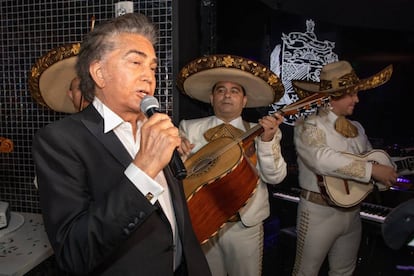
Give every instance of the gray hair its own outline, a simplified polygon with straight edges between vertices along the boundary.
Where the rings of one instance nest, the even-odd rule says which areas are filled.
[[[149,18],[142,14],[136,13],[129,13],[122,16],[117,17],[100,24],[92,31],[87,35],[81,45],[76,66],[77,73],[81,80],[80,85],[80,90],[87,101],[92,101],[95,95],[95,83],[89,72],[89,68],[92,63],[103,59],[106,55],[114,49],[116,40],[112,39],[113,37],[122,33],[129,33],[141,35],[148,39],[154,46],[157,42],[158,33],[156,28]]]

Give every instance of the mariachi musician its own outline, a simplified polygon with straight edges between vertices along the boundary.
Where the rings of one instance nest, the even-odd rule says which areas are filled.
[[[182,138],[182,153],[186,158],[197,152],[200,148],[220,137],[227,137],[236,138],[257,124],[244,121],[241,116],[243,108],[267,106],[279,100],[284,92],[284,88],[278,77],[265,66],[251,60],[241,57],[229,55],[212,55],[194,60],[185,66],[180,72],[177,85],[183,93],[197,100],[211,104],[214,112],[212,116],[190,120],[182,120],[179,127]],[[202,246],[213,275],[261,275],[263,240],[263,222],[270,214],[267,188],[266,184],[279,184],[287,174],[286,163],[281,153],[280,142],[282,135],[279,125],[283,122],[283,117],[278,113],[273,116],[264,116],[257,122],[263,127],[263,132],[255,138],[253,143],[256,153],[249,159],[256,163],[258,178],[254,184],[255,188],[247,202],[234,216],[230,217],[221,229],[205,242]],[[234,174],[233,178],[237,185],[237,190],[242,190],[248,186],[244,178]],[[221,203],[229,200],[216,194]]]
[[[297,212],[297,240],[296,257],[292,275],[317,275],[324,260],[329,257],[329,275],[354,275],[361,236],[360,203],[361,199],[358,195],[362,188],[370,187],[375,182],[382,183],[386,188],[396,183],[397,175],[392,163],[382,163],[372,162],[371,157],[367,159],[357,157],[373,150],[364,129],[360,123],[345,118],[352,115],[356,105],[359,101],[358,92],[378,87],[390,79],[392,72],[392,65],[388,66],[381,71],[367,78],[361,79],[357,76],[350,63],[346,61],[338,61],[324,65],[321,70],[319,82],[315,82],[303,80],[293,80],[292,84],[299,97],[305,97],[310,94],[318,93],[330,96],[329,107],[301,121],[297,121],[294,130],[294,142],[298,157],[299,179],[299,184],[302,190]],[[344,199],[355,199],[354,205]],[[333,177],[342,185],[336,185],[337,181],[330,181]],[[341,193],[336,193],[334,188],[338,188]]]

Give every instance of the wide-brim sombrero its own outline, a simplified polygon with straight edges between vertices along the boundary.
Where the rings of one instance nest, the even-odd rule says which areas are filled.
[[[377,87],[387,82],[391,77],[393,70],[392,64],[388,66],[379,72],[369,77],[361,79],[357,76],[350,63],[346,61],[339,61],[327,64],[322,67],[320,75],[320,81],[316,82],[303,80],[292,80],[292,85],[300,98],[304,98],[313,93],[322,93],[329,94],[333,96],[338,96],[349,93],[367,90]]]
[[[72,101],[67,94],[71,81],[77,76],[75,66],[80,48],[80,43],[73,43],[60,46],[51,50],[41,57],[36,62],[32,67],[29,77],[29,89],[33,98],[40,104],[58,112],[71,113],[77,112]]]
[[[267,67],[259,63],[240,56],[228,55],[212,55],[201,57],[192,61],[183,67],[179,73],[177,80],[177,86],[181,92],[201,102],[210,103],[210,95],[215,84],[220,81],[229,81],[237,83],[244,87],[247,97],[247,102],[246,107],[260,107],[267,106],[279,100],[284,95],[284,87],[279,77],[275,74]]]

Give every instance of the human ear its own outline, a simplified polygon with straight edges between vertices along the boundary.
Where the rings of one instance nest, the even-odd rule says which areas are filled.
[[[95,61],[90,65],[89,70],[90,74],[96,85],[100,88],[106,87],[105,86],[105,79],[103,74],[103,70],[102,63],[99,61]]]
[[[67,96],[73,101],[73,91],[69,89],[69,90],[66,91]]]

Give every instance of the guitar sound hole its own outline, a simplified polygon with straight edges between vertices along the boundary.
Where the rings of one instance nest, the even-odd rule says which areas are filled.
[[[194,165],[193,174],[195,175],[199,175],[204,173],[208,171],[216,162],[217,158],[208,157],[201,160],[197,160],[199,161]]]

